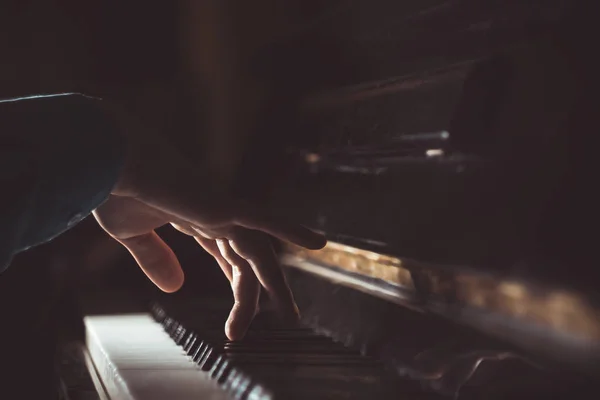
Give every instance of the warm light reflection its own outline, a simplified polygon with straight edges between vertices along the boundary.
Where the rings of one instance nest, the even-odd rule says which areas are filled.
[[[444,154],[444,153],[443,149],[429,149],[425,151],[427,157],[434,157],[443,156]]]
[[[396,258],[331,242],[329,242],[325,248],[317,251],[304,249],[297,247],[290,247],[295,255],[304,258],[317,259],[325,264],[339,267],[351,272],[367,276],[405,287],[413,287],[412,280],[409,271],[402,267],[402,261]]]
[[[305,161],[310,164],[314,164],[319,162],[320,161],[320,157],[318,154],[314,153],[307,153],[305,157]]]
[[[325,266],[333,266],[364,277],[373,278],[400,287],[406,291],[412,291],[417,295],[410,271],[418,271],[419,277],[428,284],[419,286],[421,291],[426,290],[428,293],[418,292],[419,297],[430,296],[430,298],[450,300],[462,305],[503,315],[517,320],[547,327],[554,330],[576,335],[582,338],[600,341],[600,319],[595,309],[581,296],[576,293],[514,280],[498,279],[492,276],[473,273],[461,268],[442,267],[394,257],[356,248],[333,242],[329,242],[323,250],[313,251],[291,246],[287,247],[287,252],[296,258]],[[397,301],[406,301],[405,297]]]

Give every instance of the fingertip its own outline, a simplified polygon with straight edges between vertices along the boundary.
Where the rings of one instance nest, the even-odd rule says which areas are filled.
[[[155,282],[159,289],[166,293],[172,293],[176,292],[181,289],[184,283],[185,279],[183,271],[180,268],[173,276],[163,280],[159,284]]]
[[[162,291],[168,293],[173,293],[179,290],[183,286],[185,279],[184,273],[174,253],[169,249],[165,253],[165,257],[163,258],[157,257],[155,261],[156,265],[151,266],[150,262],[143,264],[143,270],[153,283]]]
[[[129,251],[147,277],[161,290],[167,293],[172,293],[178,291],[182,286],[184,282],[184,273],[175,254],[153,230],[150,233],[130,238],[119,240]]]
[[[254,314],[246,311],[242,311],[234,305],[226,322],[225,327],[225,333],[228,338],[233,341],[240,340],[244,337],[252,321]]]
[[[231,318],[229,318],[226,323],[225,326],[225,333],[228,339],[232,341],[242,340],[245,335],[246,331],[247,330],[237,328],[233,322]]]

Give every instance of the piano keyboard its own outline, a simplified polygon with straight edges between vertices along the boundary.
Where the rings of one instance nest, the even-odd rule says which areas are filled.
[[[414,382],[398,380],[390,376],[377,360],[364,356],[306,328],[280,326],[268,313],[259,315],[243,340],[238,342],[227,341],[222,329],[229,308],[209,302],[167,311],[158,305],[152,307],[151,314],[85,317],[89,351],[105,388],[111,399],[220,399],[225,398],[245,400],[292,399],[360,399],[375,398],[380,399],[397,398],[399,393],[410,394],[410,399],[429,397]]]
[[[192,363],[179,346],[172,341],[159,324],[148,314],[127,314],[114,316],[85,316],[86,338],[89,353],[101,382],[100,392],[105,392],[103,396],[115,400],[143,399],[152,400],[196,399],[221,400],[228,398],[219,387],[202,372],[196,364]]]

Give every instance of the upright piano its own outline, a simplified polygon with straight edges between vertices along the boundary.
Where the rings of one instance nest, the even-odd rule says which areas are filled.
[[[262,46],[247,63],[255,78],[269,83],[271,94],[255,121],[237,177],[238,195],[326,234],[330,242],[324,250],[308,251],[284,244],[277,250],[302,314],[302,326],[285,326],[271,316],[267,300],[245,340],[235,344],[224,339],[223,324],[232,301],[225,282],[208,279],[210,265],[183,255],[188,282],[180,294],[162,295],[139,284],[123,298],[114,283],[79,293],[86,335],[79,362],[86,365],[101,399],[232,399],[503,398],[517,396],[564,398],[595,392],[600,368],[600,320],[597,286],[600,274],[595,262],[594,172],[598,162],[593,152],[595,60],[587,42],[597,30],[584,1],[549,0],[515,1],[336,1],[299,6],[304,22],[288,29],[287,35]],[[184,254],[191,244],[170,239]],[[65,377],[65,395],[76,393]]]

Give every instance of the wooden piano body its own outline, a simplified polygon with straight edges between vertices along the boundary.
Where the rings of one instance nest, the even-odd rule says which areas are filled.
[[[584,2],[461,2],[416,4],[389,2],[343,4],[317,19],[293,39],[280,41],[261,54],[258,63],[263,79],[276,82],[277,94],[256,126],[238,185],[241,194],[271,205],[274,211],[327,233],[331,243],[325,250],[315,253],[285,247],[283,261],[290,267],[290,282],[304,302],[306,322],[358,347],[370,348],[380,357],[389,355],[391,344],[409,340],[398,332],[402,323],[386,334],[392,314],[372,312],[378,307],[341,285],[432,316],[436,315],[473,328],[530,354],[593,374],[598,371],[599,329],[596,288],[600,274],[594,266],[593,233],[596,222],[593,190],[589,186],[598,165],[591,151],[594,133],[594,74],[586,39],[593,29],[586,19]],[[341,311],[347,303],[355,305],[349,313]]]

